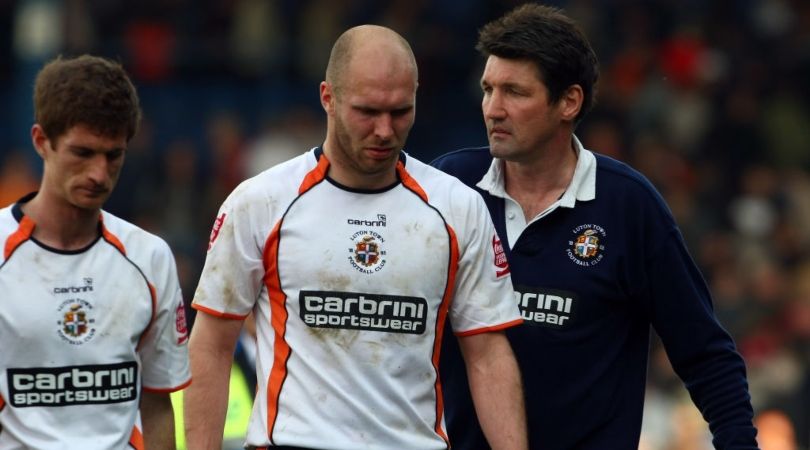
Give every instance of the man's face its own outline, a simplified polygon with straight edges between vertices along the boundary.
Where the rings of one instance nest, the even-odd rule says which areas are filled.
[[[488,58],[481,80],[481,85],[483,92],[482,109],[492,155],[505,160],[518,162],[533,159],[554,135],[561,122],[561,117],[558,104],[549,104],[548,90],[544,83],[540,81],[538,70],[534,64],[527,60],[501,58],[491,54]]]
[[[393,71],[385,68],[375,67],[376,60],[368,59],[353,61],[349,66],[341,84],[336,92],[331,84],[322,84],[322,100],[327,94],[331,103],[327,110],[333,125],[335,149],[329,156],[333,167],[332,176],[339,182],[345,183],[351,187],[371,189],[385,186],[395,180],[395,165],[415,119],[415,96],[417,85],[414,73],[410,70]]]
[[[32,132],[34,144],[44,161],[44,170],[42,188],[47,194],[59,199],[76,208],[87,210],[99,210],[111,193],[118,179],[124,160],[127,141],[125,136],[114,138],[99,135],[89,127],[80,124],[73,127],[57,139],[49,139],[39,125],[34,125]]]

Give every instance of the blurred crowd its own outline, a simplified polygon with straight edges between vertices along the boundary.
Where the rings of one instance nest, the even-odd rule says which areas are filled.
[[[512,0],[342,0],[0,0],[0,172],[0,207],[37,188],[40,167],[30,141],[32,78],[43,62],[58,54],[92,53],[121,60],[139,88],[144,112],[143,127],[130,146],[120,182],[106,209],[164,237],[175,251],[186,300],[190,302],[204,258],[210,228],[220,203],[240,181],[322,142],[326,126],[317,95],[332,42],[347,27],[361,23],[387,24],[411,42],[421,70],[417,120],[405,151],[425,161],[458,147],[486,145],[478,83],[483,62],[473,49],[478,28],[521,2]],[[717,314],[745,357],[763,450],[810,449],[810,82],[810,3],[798,0],[572,0],[546,2],[562,7],[584,27],[602,64],[597,106],[576,131],[586,147],[627,162],[649,177],[666,198],[712,291]],[[653,341],[642,447],[648,450],[698,450],[712,447],[703,422],[671,368],[660,343]]]

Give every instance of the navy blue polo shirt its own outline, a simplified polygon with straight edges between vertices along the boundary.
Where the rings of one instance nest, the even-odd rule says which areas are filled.
[[[563,450],[578,449],[610,450],[637,449],[639,444],[651,325],[659,334],[672,364],[712,430],[717,449],[757,449],[744,363],[731,338],[717,321],[705,281],[690,256],[672,215],[659,193],[644,176],[627,165],[585,149],[574,139],[580,160],[571,185],[556,206],[529,223],[522,233],[508,232],[507,203],[498,170],[501,160],[494,163],[487,148],[461,149],[438,158],[432,164],[475,188],[484,198],[507,253],[517,300],[524,318],[524,324],[506,331],[522,371],[531,449]],[[476,420],[469,393],[464,365],[454,336],[445,332],[440,369],[449,435],[454,450],[489,449]]]

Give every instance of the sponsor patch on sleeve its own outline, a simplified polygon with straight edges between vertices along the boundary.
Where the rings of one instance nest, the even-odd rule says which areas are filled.
[[[175,312],[175,321],[176,341],[177,345],[180,345],[187,341],[189,336],[187,325],[184,303],[181,297]]]
[[[510,270],[506,256],[501,240],[498,237],[496,233],[492,239],[492,244],[494,255],[494,264],[496,272],[496,277],[500,278],[510,273]]]
[[[226,218],[226,213],[223,213],[216,218],[210,234],[208,249],[209,250],[211,249],[218,236]]]

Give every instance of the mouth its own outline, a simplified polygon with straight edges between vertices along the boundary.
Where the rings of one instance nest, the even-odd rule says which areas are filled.
[[[367,153],[369,153],[373,158],[378,159],[383,159],[388,157],[396,150],[391,147],[366,147],[365,149]]]
[[[82,192],[83,191],[90,196],[95,197],[107,195],[109,191],[108,189],[102,188],[81,188]]]
[[[507,130],[503,128],[499,127],[493,127],[495,128],[491,128],[489,134],[492,138],[496,139],[500,138],[504,138],[512,134]]]

